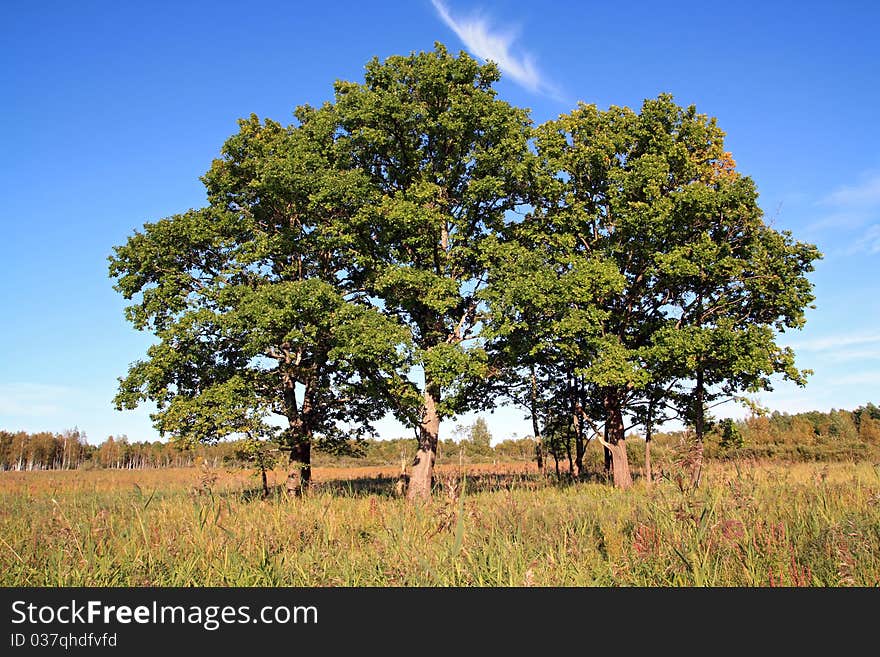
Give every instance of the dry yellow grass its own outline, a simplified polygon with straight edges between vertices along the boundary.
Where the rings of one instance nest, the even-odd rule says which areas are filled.
[[[0,472],[0,584],[9,586],[136,585],[365,586],[438,585],[467,586],[693,586],[880,586],[880,472],[870,463],[795,464],[761,463],[721,464],[709,464],[699,491],[681,491],[673,474],[649,487],[640,479],[630,491],[619,491],[602,482],[555,482],[538,478],[533,464],[465,466],[466,482],[458,481],[458,466],[438,468],[438,490],[429,504],[413,506],[391,494],[398,471],[392,468],[315,469],[316,492],[300,500],[281,494],[261,500],[258,480],[249,471],[196,468],[168,470]],[[285,474],[279,469],[270,478],[281,487]]]
[[[106,492],[137,486],[144,490],[162,489],[175,490],[201,487],[206,475],[216,478],[211,486],[214,490],[227,492],[257,486],[257,479],[252,471],[238,468],[200,467],[131,470],[122,469],[19,471],[0,472],[0,493],[9,494],[29,493],[33,494],[89,492]],[[369,479],[394,479],[400,474],[400,468],[392,466],[367,466],[363,467],[317,467],[312,469],[313,481],[317,484]],[[511,475],[537,474],[536,465],[527,463],[505,464],[471,464],[462,466],[454,465],[440,465],[434,470],[437,478],[464,473],[470,475],[488,474]],[[283,486],[287,475],[285,468],[278,468],[268,473],[269,486]]]

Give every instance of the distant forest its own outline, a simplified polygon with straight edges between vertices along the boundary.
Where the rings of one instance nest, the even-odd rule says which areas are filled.
[[[796,461],[866,460],[880,457],[880,407],[870,403],[853,410],[815,411],[793,414],[775,412],[734,422],[724,420],[714,423],[705,443],[705,457],[710,458],[774,459]],[[83,432],[74,429],[59,433],[43,432],[33,433],[0,430],[0,471],[21,471],[86,468],[134,469],[193,466],[207,462],[210,466],[245,467],[253,462],[252,450],[245,441],[223,441],[183,448],[173,441],[131,441],[125,436],[110,436],[99,445],[89,444]],[[530,461],[535,459],[537,443],[531,436],[502,440],[493,446],[484,422],[479,420],[457,440],[440,441],[438,463],[472,463]],[[315,466],[399,465],[410,462],[414,446],[412,438],[353,441],[333,452],[318,452],[314,461]],[[659,463],[671,460],[689,439],[690,430],[653,434],[653,450]],[[550,471],[572,472],[571,444],[544,441]],[[628,445],[630,459],[636,467],[643,465],[643,443],[634,441]],[[587,463],[600,471],[602,458],[601,446],[591,444],[587,452]],[[635,433],[630,437],[643,438]]]

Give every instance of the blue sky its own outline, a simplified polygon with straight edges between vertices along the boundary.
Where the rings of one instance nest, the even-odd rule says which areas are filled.
[[[626,2],[491,2],[420,0],[404,3],[5,2],[0,10],[0,113],[5,127],[0,252],[0,428],[59,431],[77,426],[95,443],[110,434],[155,440],[146,409],[121,414],[110,407],[117,379],[151,342],[123,321],[123,303],[107,276],[107,255],[144,223],[205,204],[200,180],[239,118],[252,113],[290,123],[294,106],[331,99],[334,79],[360,80],[368,59],[431,49],[435,41],[499,63],[504,74],[497,91],[510,103],[530,108],[536,124],[570,110],[577,101],[638,107],[644,98],[670,91],[678,101],[717,118],[740,170],[755,179],[768,222],[820,247],[825,256],[812,276],[818,299],[804,330],[781,338],[796,348],[800,366],[816,371],[805,390],[783,384],[758,398],[763,404],[784,411],[854,407],[880,398],[880,130],[880,60],[875,45],[880,6],[873,2]],[[486,417],[495,439],[531,433],[520,413],[507,409]],[[392,421],[379,424],[384,438],[411,434]],[[732,406],[718,408],[718,415],[743,415]],[[448,422],[441,430],[448,436],[456,423]]]

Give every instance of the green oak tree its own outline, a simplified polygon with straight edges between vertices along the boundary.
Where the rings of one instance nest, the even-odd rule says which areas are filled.
[[[490,361],[499,372],[492,381],[498,393],[526,410],[531,417],[535,437],[552,436],[556,451],[565,450],[571,473],[578,476],[584,473],[583,458],[590,435],[580,410],[592,402],[590,387],[579,368],[594,360],[601,336],[601,322],[608,314],[601,307],[601,301],[623,285],[623,281],[611,263],[583,257],[577,253],[576,237],[565,229],[559,232],[551,226],[538,224],[533,217],[508,227],[489,252],[488,284],[482,294],[488,305],[485,321]],[[569,452],[574,444],[574,456]]]
[[[714,146],[716,155],[708,161],[696,150],[688,163],[690,180],[675,191],[674,228],[678,240],[655,260],[656,279],[664,286],[663,298],[669,305],[665,326],[654,333],[647,361],[656,380],[664,375],[681,384],[678,393],[669,397],[676,412],[695,429],[695,466],[691,483],[699,486],[704,435],[710,429],[705,414],[710,404],[735,398],[748,403],[740,394],[772,389],[774,374],[804,386],[808,372],[796,369],[794,351],[776,344],[778,333],[804,326],[806,309],[815,301],[807,275],[821,255],[814,245],[799,242],[787,231],[777,231],[765,223],[757,201],[758,196],[753,180],[739,173],[730,154],[723,151],[723,134],[713,120],[676,106],[665,96],[649,109],[653,125],[673,125],[672,132],[691,129],[687,125],[696,121]]]
[[[560,356],[552,370],[560,388],[575,380],[580,417],[605,447],[616,486],[628,486],[632,481],[625,446],[627,416],[650,423],[669,406],[692,423],[701,437],[706,403],[712,395],[769,388],[774,373],[803,384],[805,373],[795,369],[793,352],[776,344],[777,333],[803,325],[805,308],[813,301],[812,287],[806,277],[819,253],[813,245],[803,244],[764,223],[753,181],[736,172],[715,120],[675,104],[669,94],[645,101],[640,112],[615,106],[604,112],[588,104],[537,128],[536,148],[542,165],[530,198],[534,209],[514,231],[511,241],[537,273],[527,274],[520,288],[537,279],[540,292],[514,300],[533,333],[554,346]],[[498,279],[502,288],[515,289],[517,273],[508,263]],[[586,271],[583,285],[550,285],[554,274],[561,281],[579,271]],[[500,315],[511,315],[501,306]]]
[[[203,179],[207,190],[208,206],[146,224],[110,257],[110,276],[116,279],[115,288],[133,303],[126,308],[126,316],[138,329],[153,332],[158,341],[148,348],[146,358],[132,365],[114,400],[118,408],[132,408],[149,399],[158,407],[152,417],[158,430],[182,442],[215,441],[225,436],[242,435],[252,440],[273,439],[290,452],[289,491],[300,492],[309,484],[312,445],[339,447],[348,439],[371,433],[371,422],[385,415],[390,399],[402,396],[398,372],[407,359],[407,336],[401,325],[377,311],[348,275],[346,232],[350,215],[362,202],[366,180],[359,172],[337,167],[336,122],[330,105],[319,109],[303,106],[296,111],[297,124],[289,127],[253,116],[239,122],[240,131],[229,139]]]
[[[353,222],[355,262],[351,276],[372,296],[386,315],[405,324],[415,348],[413,364],[420,400],[416,406],[418,447],[411,471],[408,498],[417,499],[430,496],[441,419],[486,405],[487,397],[479,391],[488,373],[487,356],[480,339],[480,290],[486,281],[484,254],[487,238],[503,227],[506,213],[516,208],[523,198],[533,157],[527,145],[531,126],[526,112],[498,99],[492,85],[500,78],[495,64],[481,65],[464,53],[454,56],[438,43],[433,51],[370,61],[363,83],[337,82],[335,107],[339,118],[339,145],[349,153],[349,166],[367,176],[371,188]]]

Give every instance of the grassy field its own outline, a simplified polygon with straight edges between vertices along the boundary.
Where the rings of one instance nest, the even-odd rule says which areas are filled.
[[[880,586],[880,467],[867,463],[795,464],[709,463],[700,490],[683,492],[672,475],[650,486],[639,480],[631,491],[619,491],[603,482],[556,482],[538,477],[533,464],[440,468],[437,492],[430,504],[411,506],[394,495],[394,468],[316,469],[316,490],[305,498],[259,497],[255,478],[246,471],[198,468],[133,471],[0,472],[0,584],[7,586],[239,585],[257,586]],[[270,482],[283,483],[281,471],[270,474]]]

